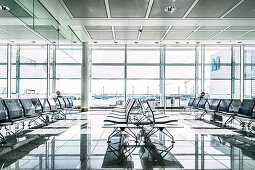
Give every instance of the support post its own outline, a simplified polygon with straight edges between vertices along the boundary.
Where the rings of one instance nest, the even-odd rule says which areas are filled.
[[[20,94],[20,46],[17,47],[16,56],[16,98],[19,98]]]
[[[52,93],[54,93],[55,95],[56,91],[56,46],[53,46],[53,56],[52,71]]]
[[[88,42],[82,42],[82,57],[81,74],[81,112],[87,112],[88,110],[88,77],[89,79],[88,74]]]
[[[126,105],[127,99],[127,45],[125,45],[125,59],[124,63],[125,61],[124,65],[125,63],[124,68],[124,82],[125,80],[124,85],[124,100]]]
[[[48,99],[50,95],[50,46],[51,45],[47,44],[47,87],[46,85],[47,89],[46,96]]]
[[[241,65],[240,74],[241,75],[240,80],[241,78],[240,83],[240,96],[241,102],[244,98],[244,47],[245,46],[241,45],[241,52],[240,61]]]
[[[11,98],[11,47],[8,43],[7,48],[7,98]]]

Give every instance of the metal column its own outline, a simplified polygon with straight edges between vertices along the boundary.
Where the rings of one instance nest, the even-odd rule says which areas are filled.
[[[48,99],[50,95],[50,46],[51,45],[47,44],[47,87],[46,85],[47,89],[46,96]]]
[[[20,94],[20,46],[17,47],[16,56],[16,98],[19,98]]]
[[[231,50],[231,99],[234,99],[235,97],[235,60],[234,49],[232,45]]]
[[[88,75],[88,42],[82,42],[82,57],[81,74],[81,112],[87,112],[88,110],[88,79],[89,78]]]
[[[205,46],[202,46],[201,49],[201,92],[205,91],[204,90],[204,80],[205,76],[204,78],[205,73],[204,75],[205,71]],[[207,91],[206,93],[208,93]]]
[[[7,98],[11,98],[11,46],[9,45],[7,45]]]
[[[52,93],[54,93],[55,95],[56,91],[56,46],[54,46],[53,49],[53,55],[52,70]]]
[[[240,72],[241,77],[239,78],[241,79],[240,82],[240,97],[241,101],[243,100],[244,96],[244,47],[242,44],[241,48],[241,52],[240,61],[241,65]]]
[[[124,85],[124,100],[126,104],[127,98],[127,45],[125,45],[125,58],[124,63],[125,61],[124,66],[124,82],[125,80]]]
[[[164,107],[164,113],[166,110],[166,99],[165,95],[166,97],[165,92],[166,94],[165,89],[165,46],[164,46],[160,48],[160,105]]]
[[[192,91],[196,94],[194,94],[196,98],[198,93],[199,87],[199,52],[197,46],[195,49],[195,91]]]

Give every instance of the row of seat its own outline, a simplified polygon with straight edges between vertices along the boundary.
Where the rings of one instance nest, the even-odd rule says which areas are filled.
[[[145,143],[149,138],[149,137],[156,133],[159,130],[164,133],[172,139],[172,142],[174,142],[174,138],[173,137],[167,129],[166,129],[170,123],[177,122],[178,120],[173,119],[172,120],[170,116],[160,113],[154,113],[149,104],[147,100],[143,102],[141,100],[137,99],[131,99],[127,101],[126,108],[124,108],[121,113],[121,109],[110,113],[109,114],[104,121],[104,122],[113,123],[114,125],[114,130],[110,136],[108,138],[108,142],[114,136],[115,136],[119,134],[127,129],[132,132],[131,128],[133,129],[137,128],[139,129],[143,129],[143,126],[147,126],[150,125],[150,128],[151,127],[149,131],[145,132],[144,137]],[[136,140],[137,140],[137,136],[133,136]]]
[[[251,123],[254,121],[255,117],[254,110],[253,112],[255,105],[255,100],[248,99],[244,99],[242,102],[238,99],[210,99],[210,100],[202,98],[192,98],[189,100],[188,107],[189,109],[193,109],[196,111],[201,111],[202,109],[203,113],[200,116],[200,120],[204,115],[208,113],[212,113],[213,118],[215,118],[215,116],[223,116],[228,117],[227,121],[223,122],[222,122],[224,127],[225,126],[233,120],[237,120],[241,125],[243,127],[248,120],[248,129],[252,132],[250,128]],[[207,108],[206,106],[207,102],[209,107]]]
[[[0,99],[0,131],[3,126],[4,127],[7,133],[10,134],[15,134],[6,126],[16,124],[22,124],[22,128],[17,131],[16,134],[24,129],[25,123],[25,121],[29,121],[28,125],[30,129],[31,123],[40,124],[37,120],[41,120],[42,123],[47,124],[49,121],[49,116],[51,116],[52,121],[56,115],[60,115],[60,117],[65,118],[66,118],[66,113],[70,112],[72,110],[73,106],[73,101],[69,98],[60,98],[56,99],[50,98],[45,98],[41,99],[37,98],[34,98],[30,99]],[[0,136],[1,142],[4,142],[4,135],[0,132]]]

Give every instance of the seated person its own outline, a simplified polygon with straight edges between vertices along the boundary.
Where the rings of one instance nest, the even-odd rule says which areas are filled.
[[[205,92],[201,92],[200,96],[198,97],[200,98],[204,98],[205,94]]]
[[[60,91],[57,91],[56,94],[57,94],[57,98],[63,98],[63,96]]]

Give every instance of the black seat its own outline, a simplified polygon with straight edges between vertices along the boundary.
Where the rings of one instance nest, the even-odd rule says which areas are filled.
[[[69,104],[72,108],[74,106],[73,101],[71,98],[67,98],[68,102],[69,100]]]
[[[0,122],[5,122],[7,118],[6,112],[4,107],[2,99],[0,99]]]
[[[190,98],[189,103],[188,101],[188,106],[191,107],[193,106],[193,101],[194,103],[195,98]]]
[[[240,117],[251,118],[255,118],[255,116],[253,112],[253,111],[255,104],[255,100],[245,99],[244,99],[241,104],[240,108],[239,108],[237,116]]]
[[[35,108],[35,113],[40,114],[43,112],[42,105],[41,107],[40,100],[37,98],[32,98],[31,100],[33,105]]]
[[[6,122],[7,118],[6,112],[4,107],[2,99],[0,99],[0,141],[1,139],[0,143],[5,143],[5,138],[3,134],[1,132],[1,127],[6,126],[6,124],[2,122]]]
[[[198,105],[201,99],[199,98],[195,98],[194,103],[193,101],[192,107],[197,109],[198,107]]]
[[[42,98],[44,99],[39,99],[41,107],[42,107],[42,111],[45,113],[50,111],[50,106],[46,98]]]
[[[58,111],[56,102],[55,102],[53,98],[48,98],[48,102],[50,107],[50,111],[53,112],[57,112]]]
[[[241,100],[239,99],[233,99],[231,105],[229,109],[229,112],[234,113],[238,113],[239,108],[241,105]]]
[[[202,98],[202,100],[201,98],[198,104],[198,108],[201,109],[205,109],[205,106],[207,102],[207,99]]]
[[[58,98],[59,105],[61,109],[63,109],[67,108],[63,98]]]
[[[209,109],[212,111],[218,111],[221,100],[222,99],[212,99],[209,105]]]
[[[37,114],[36,114],[34,105],[33,104],[31,99],[19,99],[21,105],[23,109],[24,115],[26,117],[36,117],[39,115]]]
[[[63,98],[64,102],[65,102],[65,106],[68,108],[72,108],[72,106],[70,106],[69,100],[67,98]]]
[[[4,99],[3,102],[7,110],[8,118],[9,121],[15,121],[13,122],[20,120],[24,120],[23,115],[23,111],[18,99]]]
[[[224,113],[228,113],[230,111],[230,107],[233,100],[231,99],[222,99],[219,106],[219,112]]]

